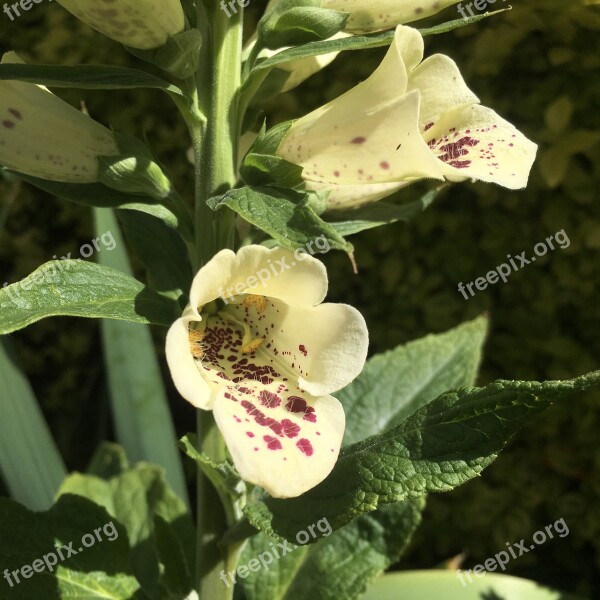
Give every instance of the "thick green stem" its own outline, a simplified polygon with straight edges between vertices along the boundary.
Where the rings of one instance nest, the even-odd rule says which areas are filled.
[[[242,8],[229,16],[221,9],[218,0],[207,0],[198,3],[198,16],[204,35],[201,64],[197,77],[197,97],[198,109],[206,118],[205,125],[191,128],[195,160],[196,191],[195,202],[196,268],[200,268],[221,249],[234,247],[234,214],[227,210],[213,211],[205,204],[209,198],[226,192],[235,184],[237,148],[239,133],[238,99],[241,77],[242,27]],[[198,594],[202,600],[232,600],[234,587],[227,587],[220,573],[235,569],[240,546],[221,547],[217,544],[230,525],[224,509],[216,490],[199,469],[197,479],[198,524],[197,563],[196,573]],[[216,427],[212,413],[207,411],[198,411],[198,437],[201,451],[217,462],[225,461],[226,453],[223,439]]]
[[[205,2],[206,17],[210,27],[209,40],[205,40],[204,53],[205,60],[198,79],[198,93],[200,106],[207,119],[207,126],[200,138],[193,140],[195,150],[197,183],[196,196],[196,227],[197,261],[199,266],[223,247],[230,247],[233,242],[233,214],[227,210],[220,211],[216,215],[206,205],[206,200],[227,191],[236,183],[237,142],[239,138],[238,96],[241,83],[242,9],[230,16],[221,9],[217,0]]]

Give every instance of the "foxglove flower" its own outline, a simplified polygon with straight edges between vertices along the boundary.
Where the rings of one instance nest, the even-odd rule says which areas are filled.
[[[180,0],[57,0],[58,3],[80,20],[101,33],[125,45],[133,48],[145,50],[157,48],[163,45],[169,36],[177,34],[184,30],[185,20],[183,9]]]
[[[407,23],[433,15],[458,2],[458,0],[322,0],[320,7],[350,13],[345,29],[350,32],[361,33],[393,28],[397,25]]]
[[[0,81],[0,165],[28,175],[53,181],[75,183],[91,183],[97,180],[99,167],[97,157],[118,155],[119,151],[111,131],[57,97],[43,86],[15,81]],[[23,63],[15,53],[11,52],[3,56],[2,63]]]
[[[349,208],[380,199],[421,178],[455,181],[473,179],[495,183],[510,189],[524,188],[538,147],[491,109],[479,105],[479,100],[467,87],[456,64],[446,56],[437,54],[423,61],[423,38],[417,30],[399,25],[394,41],[380,66],[365,82],[294,123],[282,141],[277,152],[281,157],[304,168],[303,177],[310,190],[329,190],[328,209]]]
[[[229,250],[220,251],[197,274],[192,285],[189,306],[168,332],[166,346],[167,361],[175,384],[181,395],[199,409],[212,411],[235,464],[242,478],[264,488],[274,497],[295,497],[318,484],[330,473],[338,457],[345,427],[344,410],[338,400],[329,395],[345,386],[361,372],[366,358],[368,335],[364,320],[358,311],[347,305],[322,303],[327,291],[327,275],[323,263],[308,255],[257,246],[246,246],[236,254]]]

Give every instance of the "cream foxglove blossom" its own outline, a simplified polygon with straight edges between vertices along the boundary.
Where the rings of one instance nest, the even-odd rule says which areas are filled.
[[[366,359],[368,335],[364,319],[356,309],[342,304],[322,303],[327,291],[327,276],[324,264],[309,255],[258,246],[247,246],[235,253],[229,250],[220,251],[197,273],[192,285],[189,306],[168,332],[166,346],[167,361],[176,386],[181,395],[199,409],[211,410],[241,477],[264,488],[274,497],[295,497],[318,484],[330,473],[338,457],[345,427],[344,411],[339,401],[329,395],[345,386],[360,373]]]
[[[177,34],[184,30],[185,24],[185,17],[180,0],[57,0],[58,3],[80,20],[105,35],[127,46],[134,48],[145,50],[157,48],[165,44],[169,36]]]
[[[73,183],[91,183],[97,180],[99,167],[97,156],[111,156],[120,154],[111,131],[54,95],[46,87],[15,81],[0,81],[0,164],[6,167],[28,175],[53,181]],[[2,63],[23,63],[13,51],[3,56]]]
[[[399,25],[392,44],[381,65],[368,79],[345,94],[295,122],[281,142],[277,153],[286,160],[304,167],[303,177],[309,190],[331,190],[328,202],[329,209],[352,207],[380,199],[418,179],[427,178],[455,181],[473,179],[496,183],[510,189],[524,188],[538,147],[490,109],[479,105],[479,100],[467,87],[456,64],[446,56],[437,54],[423,60],[423,38],[417,30]]]
[[[357,33],[373,31],[392,28],[399,24],[407,23],[433,15],[458,2],[458,0],[322,0],[321,7],[351,14],[346,24],[346,31]]]

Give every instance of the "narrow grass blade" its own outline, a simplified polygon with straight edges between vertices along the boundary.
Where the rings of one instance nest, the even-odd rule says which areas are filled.
[[[102,320],[103,349],[117,439],[124,448],[131,462],[145,460],[165,468],[168,481],[176,493],[189,505],[177,440],[159,367],[149,328],[142,324]],[[132,273],[124,242],[116,219],[111,209],[96,209],[95,214],[97,236],[106,243],[101,246],[102,250],[98,254],[98,260],[102,265],[111,267],[129,275]]]
[[[20,369],[8,338],[0,336],[0,471],[12,497],[29,509],[38,511],[50,509],[55,494],[66,475],[66,469],[28,381]]]

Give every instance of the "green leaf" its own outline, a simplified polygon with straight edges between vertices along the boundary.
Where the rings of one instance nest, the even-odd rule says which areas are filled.
[[[184,96],[181,89],[155,76],[140,70],[124,67],[97,65],[58,66],[44,65],[17,64],[1,64],[0,69],[0,80],[15,80],[53,87],[84,89],[136,89],[140,88],[157,89],[180,96]]]
[[[246,600],[261,600],[268,598],[287,600],[337,600],[341,598],[348,600],[358,598],[370,582],[400,558],[421,520],[421,515],[425,502],[424,497],[385,506],[368,515],[364,515],[350,524],[327,536],[310,546],[300,546],[255,573],[251,572],[249,577],[240,581],[245,593]],[[269,558],[264,553],[273,554],[273,546],[277,548],[275,541],[261,532],[249,540],[240,559],[240,564],[248,564],[251,559],[262,555],[265,563]],[[319,537],[327,532],[322,521],[313,530]]]
[[[21,281],[0,289],[0,334],[11,333],[47,317],[56,316],[70,316],[113,319],[139,323],[149,323],[169,325],[179,316],[180,311],[177,303],[154,292],[135,279],[116,270],[79,260],[57,260],[46,263]]]
[[[194,566],[189,564],[181,543],[166,520],[159,515],[154,517],[154,534],[158,559],[163,568],[159,584],[160,594],[160,600],[182,600],[188,597],[192,584],[192,577],[191,568]]]
[[[361,515],[374,510],[380,505],[422,496],[430,492],[449,491],[478,475],[493,462],[510,437],[532,418],[555,401],[564,399],[577,392],[600,387],[600,370],[572,380],[543,382],[498,381],[481,388],[462,388],[458,391],[446,393],[419,409],[401,424],[384,433],[344,448],[333,471],[321,484],[299,497],[285,500],[272,498],[250,504],[244,509],[252,525],[263,531],[292,539],[298,531],[326,516],[335,530]]]
[[[149,285],[156,290],[175,299],[187,294],[191,286],[193,275],[186,246],[179,234],[159,219],[147,214],[140,213],[139,211],[119,210],[117,216],[129,243],[146,268],[147,278]]]
[[[237,500],[245,495],[246,491],[246,486],[231,463],[227,462],[217,463],[205,454],[201,453],[198,449],[197,435],[189,433],[180,440],[180,448],[185,452],[188,457],[192,459],[214,486],[223,502],[224,507],[228,510]]]
[[[438,196],[443,186],[425,193],[417,199],[399,204],[395,204],[378,201],[353,210],[341,211],[336,210],[329,213],[328,217],[337,220],[329,222],[339,234],[345,237],[366,230],[400,221],[409,221],[429,207]]]
[[[279,0],[272,9],[267,11],[265,15],[260,21],[257,29],[260,43],[270,48],[278,48],[284,46],[292,46],[331,37],[343,29],[348,18],[348,14],[325,8],[321,8],[319,0]]]
[[[357,35],[333,40],[315,41],[296,46],[282,51],[273,56],[266,59],[257,61],[249,76],[263,70],[268,70],[282,63],[309,57],[336,52],[359,50],[390,46],[394,38],[395,30],[386,31],[368,35]],[[430,28],[419,29],[420,33],[424,36],[445,33],[480,21],[503,12],[506,9],[480,14],[473,17],[456,19]]]
[[[276,154],[281,141],[291,126],[293,122],[287,121],[276,126],[267,131],[264,123],[257,138],[246,155],[240,169],[240,174],[244,182],[250,186],[272,185],[284,188],[294,188],[299,186],[303,183],[302,174],[303,168],[283,159]]]
[[[161,466],[165,469],[168,482],[184,502],[189,503],[175,431],[155,349],[149,328],[144,324],[102,320],[101,324],[104,355],[108,379],[113,417],[118,442],[122,444],[130,460],[135,461],[145,460]],[[98,258],[100,263],[131,276],[132,272],[117,221],[109,209],[95,209],[96,236],[110,230],[116,243],[112,251],[99,253]]]
[[[76,496],[64,495],[49,511],[41,513],[33,512],[8,499],[0,498],[0,564],[11,573],[11,583],[2,579],[2,597],[7,600],[27,600],[31,599],[60,600],[67,598],[93,600],[141,600],[148,597],[141,594],[139,584],[133,575],[129,558],[129,546],[126,533],[122,525],[114,520],[105,510],[87,499]],[[71,548],[62,550],[63,561],[54,546]],[[26,566],[30,567],[24,572],[30,576],[26,579],[20,570]],[[20,579],[17,583],[14,571]]]
[[[0,471],[12,497],[20,503],[33,510],[46,510],[51,506],[56,492],[66,474],[66,469],[28,381],[19,366],[9,338],[0,338],[0,379],[3,388],[0,397]]]
[[[163,470],[156,466],[144,463],[139,463],[130,469],[107,480],[85,474],[75,473],[68,477],[59,490],[59,495],[72,494],[86,498],[105,508],[108,513],[122,524],[127,532],[131,548],[131,561],[133,571],[147,593],[152,597],[156,597],[156,590],[159,585],[160,572],[159,553],[156,548],[157,544],[154,533],[155,518],[160,517],[172,531],[171,540],[175,537],[180,545],[181,553],[187,564],[185,568],[191,573],[189,565],[193,565],[194,541],[194,525],[183,503],[170,488],[165,480]],[[164,539],[165,532],[161,530],[161,535]],[[192,584],[189,580],[189,592]]]
[[[281,246],[292,250],[305,247],[307,243],[321,236],[325,237],[331,249],[339,249],[351,254],[354,249],[332,226],[321,219],[307,203],[308,195],[291,190],[281,190],[274,188],[245,188],[231,190],[222,196],[210,199],[208,203],[211,208],[217,210],[225,206],[233,210],[247,221],[273,237]]]
[[[413,413],[445,392],[464,386],[474,384],[481,357],[481,352],[487,331],[487,318],[481,317],[442,334],[430,335],[371,358],[358,378],[335,395],[342,402],[346,416],[346,426],[344,445],[352,444],[372,435],[384,432],[401,423]]]
[[[97,448],[92,457],[86,470],[87,474],[96,476],[103,479],[109,479],[124,472],[130,468],[130,464],[123,448],[118,444],[106,441],[102,441]]]
[[[146,213],[161,220],[172,229],[178,229],[178,219],[169,209],[147,197],[119,192],[100,183],[88,184],[73,184],[48,181],[12,171],[7,171],[22,180],[54,196],[89,206],[103,208],[117,208]]]
[[[584,600],[575,596],[544,587],[535,582],[511,576],[488,573],[465,586],[461,584],[454,571],[440,570],[430,570],[428,571],[410,571],[387,574],[370,587],[361,600],[430,600],[434,598],[442,598],[448,600]]]
[[[194,75],[198,69],[200,53],[203,41],[201,33],[196,29],[189,29],[168,37],[165,44],[156,49],[148,50],[143,50],[127,47],[128,51],[137,57],[158,67],[179,79],[186,79]]]

